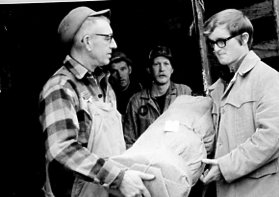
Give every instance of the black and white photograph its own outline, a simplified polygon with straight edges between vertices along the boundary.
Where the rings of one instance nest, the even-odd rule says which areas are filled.
[[[3,197],[20,197],[24,196],[45,197],[269,197],[279,197],[279,8],[279,0],[85,0],[0,0],[0,57],[0,100],[2,152]]]

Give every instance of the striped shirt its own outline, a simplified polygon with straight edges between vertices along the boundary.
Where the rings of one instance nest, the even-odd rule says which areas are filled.
[[[108,159],[103,159],[92,153],[86,148],[90,133],[91,125],[94,124],[90,115],[84,107],[80,103],[80,98],[91,97],[96,101],[101,100],[105,102],[116,102],[114,93],[111,87],[108,83],[108,75],[102,72],[98,74],[91,73],[84,67],[69,56],[67,56],[62,67],[51,77],[45,85],[40,95],[40,120],[43,131],[46,137],[46,157],[48,161],[56,160],[76,173],[82,175],[93,182],[108,186],[118,187],[123,176],[123,172]]]

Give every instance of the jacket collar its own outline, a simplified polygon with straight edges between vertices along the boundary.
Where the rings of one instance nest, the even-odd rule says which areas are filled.
[[[149,99],[153,98],[153,93],[152,95],[151,87],[146,89],[145,88],[142,92],[141,97],[143,99]],[[166,94],[170,95],[168,94],[176,94],[177,89],[176,89],[175,85],[171,80],[170,85],[166,93]]]
[[[260,58],[252,51],[250,51],[244,58],[240,65],[238,71],[237,69],[236,75],[238,74],[243,77],[244,77],[244,75],[253,69],[258,61],[260,61]],[[217,81],[208,88],[209,92],[211,92],[215,90],[220,88],[221,85],[223,89],[224,85],[225,87],[225,82],[221,79],[219,78]],[[235,79],[236,76],[234,76],[232,80]]]
[[[247,73],[254,68],[257,62],[261,60],[260,59],[255,53],[256,52],[250,51],[243,60],[237,72],[240,76],[244,76]]]
[[[217,81],[208,88],[209,92],[209,94],[213,99],[213,101],[221,100],[220,99],[223,94],[223,93],[225,90],[226,84],[225,86],[226,82],[222,79],[220,77]]]
[[[208,88],[209,90],[209,94],[214,98],[220,98],[220,94],[221,94],[223,98],[229,91],[232,87],[237,79],[237,76],[245,77],[245,75],[253,69],[258,61],[260,61],[260,59],[253,51],[249,51],[249,53],[245,56],[233,78],[230,82],[226,88],[225,82],[222,79],[218,79],[215,83]]]

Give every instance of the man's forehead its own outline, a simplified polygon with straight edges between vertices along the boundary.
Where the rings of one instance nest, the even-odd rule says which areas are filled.
[[[118,62],[113,62],[111,65],[112,68],[116,69],[117,68],[128,67],[128,65],[126,61],[125,60],[121,60]]]
[[[92,28],[94,32],[95,33],[110,34],[112,34],[112,29],[109,22],[106,18],[102,18],[98,17],[93,24]]]
[[[231,35],[230,34],[230,33],[225,25],[221,25],[223,26],[217,26],[212,32],[209,36],[209,39],[214,40],[219,38],[223,38]]]
[[[166,61],[170,62],[170,60],[166,57],[162,56],[158,56],[154,58],[153,61],[153,62],[162,61],[166,62]]]

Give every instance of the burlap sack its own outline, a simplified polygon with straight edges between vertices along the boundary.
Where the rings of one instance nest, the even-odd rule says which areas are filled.
[[[112,157],[112,160],[120,164],[120,166],[153,174],[157,177],[152,181],[146,181],[145,184],[150,192],[152,197],[187,197],[192,187],[198,180],[203,170],[202,159],[207,157],[207,152],[211,152],[214,136],[213,124],[211,114],[212,101],[209,97],[183,95],[178,97],[160,117],[150,126],[128,150],[121,155]]]

